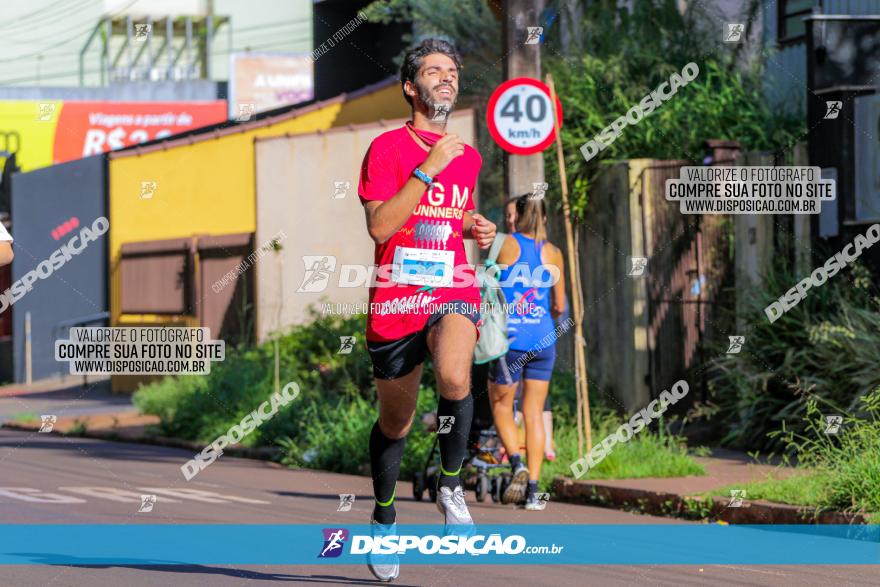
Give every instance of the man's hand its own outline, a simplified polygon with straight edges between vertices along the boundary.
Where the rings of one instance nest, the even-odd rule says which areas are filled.
[[[474,222],[472,229],[472,234],[477,243],[479,248],[484,249],[490,248],[496,236],[496,225],[488,220],[482,215],[474,213],[471,216]]]
[[[432,177],[434,177],[444,170],[453,159],[464,154],[464,143],[458,135],[452,134],[447,134],[438,140],[431,148],[427,158],[420,167],[422,171]]]

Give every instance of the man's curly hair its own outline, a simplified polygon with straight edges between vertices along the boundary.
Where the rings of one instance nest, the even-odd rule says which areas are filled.
[[[407,80],[408,81],[415,83],[415,77],[422,64],[422,60],[425,56],[438,53],[445,55],[451,59],[459,70],[462,68],[460,55],[454,45],[447,41],[440,39],[430,38],[424,40],[419,44],[408,50],[404,57],[400,74],[402,91]],[[412,104],[412,98],[403,91],[404,97],[411,106]]]

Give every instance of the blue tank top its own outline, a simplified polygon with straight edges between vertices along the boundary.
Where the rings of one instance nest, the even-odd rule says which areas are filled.
[[[553,345],[555,341],[553,321],[550,312],[550,292],[553,281],[553,274],[544,267],[541,260],[541,251],[543,244],[537,245],[535,240],[518,233],[512,233],[521,248],[518,260],[500,273],[499,278],[508,308],[507,322],[511,348],[519,351],[539,350]]]

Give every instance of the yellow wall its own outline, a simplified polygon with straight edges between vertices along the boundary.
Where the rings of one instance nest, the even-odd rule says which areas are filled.
[[[64,102],[48,100],[44,103],[54,104],[55,109],[45,121],[40,121],[40,101],[0,101],[0,131],[6,132],[15,131],[19,134],[21,145],[16,157],[16,163],[23,172],[53,164],[54,143],[58,117]]]

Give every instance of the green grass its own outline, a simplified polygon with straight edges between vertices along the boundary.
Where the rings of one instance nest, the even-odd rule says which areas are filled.
[[[746,500],[761,500],[778,503],[802,506],[814,506],[825,501],[829,488],[833,483],[833,479],[829,475],[818,474],[802,471],[791,477],[783,479],[775,479],[769,478],[763,481],[733,485],[711,492],[712,496],[729,497],[732,489],[746,490]]]
[[[77,418],[74,421],[70,428],[65,434],[72,436],[79,436],[83,435],[87,433],[87,426],[85,422]]]
[[[826,471],[811,472],[803,470],[796,475],[783,479],[768,479],[764,481],[729,486],[712,492],[712,496],[729,497],[731,488],[745,490],[745,500],[757,500],[813,508],[815,513],[827,510],[841,510],[863,514],[870,524],[880,524],[880,513],[866,510],[861,506],[841,508],[835,496],[841,493],[837,478],[833,473]]]
[[[375,403],[357,396],[341,399],[334,405],[313,400],[309,405],[301,406],[304,420],[310,423],[295,438],[287,437],[281,438],[278,442],[286,452],[281,461],[288,466],[310,468],[343,473],[369,475],[369,460],[367,450],[370,433],[376,419],[377,412]],[[421,471],[434,438],[433,434],[426,433],[420,419],[422,413],[435,410],[436,402],[432,390],[422,387],[419,394],[416,415],[409,435],[401,469],[401,478],[410,479],[414,471]]]
[[[642,429],[630,442],[615,445],[612,451],[596,467],[589,470],[580,480],[662,477],[674,477],[705,474],[704,468],[690,456],[681,438]],[[542,484],[548,484],[552,478],[558,475],[573,476],[569,465],[578,458],[576,424],[554,414],[554,431],[557,448],[557,458],[555,462],[545,462],[541,474]],[[593,444],[598,444],[624,421],[614,413],[597,409],[593,415]]]
[[[296,400],[281,408],[275,416],[264,423],[242,441],[243,446],[273,446],[278,439],[289,437],[296,439],[309,430],[310,422],[306,415],[308,407],[316,403],[323,406],[325,411],[335,410],[341,401],[356,397],[372,402],[375,394],[367,352],[363,343],[364,317],[340,318],[321,318],[315,314],[313,323],[294,327],[278,338],[280,386],[294,380],[302,391]],[[270,397],[274,388],[274,340],[257,346],[227,349],[226,360],[213,366],[210,374],[204,377],[169,377],[141,388],[133,395],[133,402],[142,413],[156,415],[160,418],[159,430],[162,435],[200,442],[211,442]],[[354,334],[359,338],[354,351],[346,356],[338,354],[340,336]]]
[[[22,423],[36,421],[40,421],[40,416],[34,413],[30,412],[21,412],[10,415],[9,421]]]
[[[288,465],[347,473],[370,474],[365,452],[370,432],[377,415],[374,402],[355,395],[340,398],[334,405],[316,399],[299,407],[300,417],[311,424],[295,438],[288,437],[278,440],[285,452],[282,462]],[[643,431],[629,443],[616,446],[613,452],[585,477],[593,479],[659,477],[669,477],[705,474],[703,467],[689,456],[681,438]],[[541,474],[541,486],[547,489],[556,475],[571,476],[570,463],[577,458],[577,444],[576,425],[564,403],[554,412],[557,461],[544,463]],[[407,439],[407,447],[401,469],[401,479],[410,479],[413,473],[422,469],[434,437],[425,431],[420,421],[421,415],[436,409],[436,393],[424,384],[420,391],[415,421]],[[598,406],[593,438],[598,442],[622,423],[618,415]],[[564,386],[569,378],[562,373],[556,387]],[[556,389],[563,397],[567,391]]]
[[[817,406],[823,400],[815,396],[806,403],[806,422],[803,432],[783,429],[776,434],[785,444],[789,455],[797,455],[799,460],[796,477],[784,479],[770,479],[737,487],[746,490],[747,498],[811,507],[817,512],[829,510],[863,514],[874,523],[880,522],[880,386],[862,399],[863,407],[859,415],[846,414],[840,430],[836,435],[825,434],[826,423],[824,415]],[[718,493],[728,496],[730,487]]]

